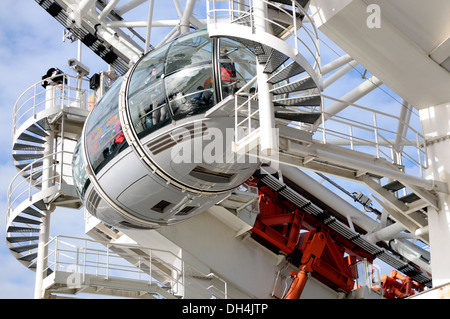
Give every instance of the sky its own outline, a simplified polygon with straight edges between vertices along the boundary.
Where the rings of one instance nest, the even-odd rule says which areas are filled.
[[[68,67],[68,59],[77,57],[77,45],[68,41],[62,43],[63,27],[33,0],[2,0],[2,8],[0,12],[0,75],[0,111],[3,116],[0,117],[0,209],[2,216],[0,226],[0,277],[0,299],[7,298],[34,298],[34,281],[35,273],[22,265],[13,257],[6,246],[5,233],[5,227],[8,186],[17,172],[13,164],[11,153],[12,145],[12,111],[17,100],[24,91],[39,81],[49,68],[57,67],[66,72],[73,75],[73,71]],[[51,215],[51,237],[60,234],[80,237],[84,237],[84,217],[83,209],[79,210],[58,209]],[[105,68],[105,64],[87,49],[83,49],[83,60],[90,66],[92,74]]]
[[[20,95],[29,87],[40,80],[49,68],[56,67],[68,73],[73,75],[73,71],[68,66],[67,60],[77,57],[77,45],[62,41],[64,28],[33,0],[2,0],[2,8],[0,12],[0,76],[0,111],[3,116],[0,117],[0,191],[0,212],[6,217],[7,193],[9,184],[17,172],[12,161],[11,151],[12,113],[15,103]],[[5,239],[5,217],[2,217],[0,225],[0,283],[0,299],[9,298],[33,298],[34,292],[34,279],[35,273],[22,266],[11,254],[6,246]],[[61,234],[85,238],[83,209],[78,210],[58,209],[51,215],[51,236]],[[389,110],[394,106],[398,109],[399,99],[392,91],[385,87],[365,97],[361,103],[373,107]],[[360,67],[351,73],[345,81],[345,86],[338,83],[329,89],[328,93],[338,98],[342,96],[347,87],[362,82],[361,75],[365,70]],[[105,64],[87,48],[83,48],[83,63],[90,67],[91,75],[107,68]],[[335,59],[341,53],[335,46],[332,50],[325,50],[323,58],[324,64]],[[413,115],[413,121],[417,121],[417,117]],[[351,193],[358,189],[350,188]],[[164,11],[158,12],[164,17]]]

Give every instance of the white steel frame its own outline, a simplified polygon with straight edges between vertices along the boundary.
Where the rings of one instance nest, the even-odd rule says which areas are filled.
[[[358,181],[365,180],[364,174],[370,172],[401,181],[417,190],[428,200],[426,204],[437,208],[437,199],[427,191],[447,193],[447,184],[423,178],[423,170],[427,168],[426,145],[422,134],[410,125],[411,109],[407,101],[403,101],[400,116],[396,117],[355,104],[360,99],[383,84],[374,76],[357,87],[351,89],[349,93],[339,98],[324,95],[324,98],[335,102],[322,110],[322,121],[312,130],[322,135],[322,141],[310,141],[308,146],[289,142],[288,151],[302,155],[303,159],[289,159],[289,164],[320,171],[317,165],[312,168],[306,164],[313,162],[316,157],[351,166],[359,172],[353,179]],[[103,38],[107,43],[128,57],[131,65],[143,54],[152,49],[151,43],[158,43],[153,47],[158,47],[181,34],[189,32],[190,26],[200,28],[210,25],[216,26],[220,23],[218,13],[223,10],[216,7],[217,2],[223,1],[206,0],[207,9],[199,19],[196,9],[197,1],[187,0],[184,9],[178,0],[164,1],[164,6],[171,4],[174,11],[173,19],[156,19],[155,10],[158,0],[111,0],[99,12],[95,7],[98,1],[88,0],[77,2],[69,0],[55,0],[70,11],[75,24],[87,23],[96,29],[98,36]],[[321,69],[320,53],[317,47],[316,64],[312,69],[318,73],[318,77],[336,70],[336,72],[322,82],[324,90],[357,65],[350,56],[346,55],[338,58]],[[397,171],[377,162],[368,162],[366,157],[356,153],[348,152],[348,147],[352,151],[360,145],[372,145],[376,151],[375,158],[385,158],[391,163],[386,166],[402,165],[402,155],[415,162],[419,169],[419,176],[410,175]],[[352,107],[372,113],[373,123],[369,124],[350,121],[337,115],[340,111]],[[236,13],[248,12],[244,9],[248,1],[226,1],[229,6],[225,20],[233,18]],[[389,117],[397,123],[397,130],[389,129],[389,135],[395,135],[395,139],[383,137],[384,129],[379,126],[379,116]],[[121,15],[145,12],[146,16],[139,20],[133,17],[131,20],[115,21],[109,18],[112,12]],[[141,46],[129,34],[129,29],[140,28],[146,29]],[[356,136],[353,130],[356,126],[374,134],[374,139]],[[348,132],[335,131],[330,127],[332,122],[339,122],[348,126]],[[404,227],[415,234],[426,234],[427,225],[420,228]],[[166,34],[158,38],[155,31],[168,27]],[[401,218],[394,210],[390,210],[384,199],[380,204],[390,212]],[[368,234],[375,239],[386,226],[381,223],[377,229],[377,236]],[[391,149],[391,154],[381,151],[386,145]],[[415,156],[404,149],[409,147],[414,148]],[[392,233],[385,231],[383,238],[388,240]],[[299,40],[296,27],[292,31],[295,38]],[[298,52],[298,41],[294,41],[294,49]],[[415,134],[415,138],[409,138],[408,132]],[[333,174],[336,172],[325,169],[324,172]],[[295,26],[298,19],[292,19]],[[264,0],[269,6],[274,4]],[[322,85],[321,77],[317,80]],[[288,127],[289,123],[281,123]],[[375,187],[370,180],[370,186]],[[311,20],[310,25],[315,27]]]

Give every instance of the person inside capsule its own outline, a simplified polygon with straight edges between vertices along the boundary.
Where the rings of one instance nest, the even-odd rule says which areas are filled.
[[[220,53],[220,66],[221,80],[223,96],[224,98],[232,94],[236,88],[236,69],[234,63],[229,57],[229,53],[227,48],[221,48]]]

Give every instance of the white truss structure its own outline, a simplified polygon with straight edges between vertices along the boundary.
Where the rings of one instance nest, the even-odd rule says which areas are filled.
[[[448,213],[445,197],[449,194],[446,173],[438,172],[434,156],[445,159],[447,155],[443,145],[448,143],[448,135],[432,134],[433,121],[424,118],[437,104],[416,103],[414,94],[404,94],[405,99],[392,101],[395,110],[382,110],[377,107],[360,105],[360,101],[377,89],[388,95],[383,85],[383,77],[401,94],[406,90],[383,71],[378,72],[369,59],[363,60],[354,43],[347,43],[342,33],[346,26],[344,22],[331,20],[334,13],[339,19],[368,7],[364,1],[343,1],[333,14],[329,9],[333,6],[321,0],[304,1],[228,0],[172,0],[34,0],[68,30],[69,34],[94,51],[119,74],[124,74],[144,54],[193,29],[207,28],[211,36],[237,37],[275,48],[292,61],[303,67],[314,85],[296,94],[290,85],[306,79],[292,77],[284,89],[292,96],[281,104],[293,114],[303,113],[315,116],[313,121],[297,121],[275,116],[278,101],[266,97],[283,93],[268,86],[269,76],[258,73],[259,101],[255,111],[254,98],[236,94],[236,99],[214,111],[244,112],[247,121],[260,120],[260,130],[235,141],[235,149],[248,149],[256,145],[269,153],[267,160],[277,159],[282,175],[332,205],[349,219],[347,227],[354,231],[354,224],[365,230],[364,239],[371,244],[383,243],[398,259],[404,270],[411,263],[420,266],[424,272],[432,273],[434,286],[450,282],[448,249],[435,240],[437,234],[449,239],[450,227],[441,226]],[[66,88],[55,110],[47,105],[40,110],[35,100],[20,98],[16,106],[13,137],[16,163],[19,173],[10,188],[7,221],[9,246],[15,256],[29,267],[35,267],[36,249],[45,254],[42,238],[45,234],[46,217],[55,206],[78,206],[72,183],[64,167],[65,150],[59,151],[60,165],[46,164],[37,173],[34,164],[24,164],[23,160],[35,158],[45,164],[45,159],[55,157],[44,145],[56,130],[62,144],[64,140],[74,140],[77,134],[72,122],[82,122],[87,113],[86,90],[75,84],[66,86],[77,92],[72,100]],[[373,193],[371,198],[381,207],[378,215],[357,208],[304,173],[302,169],[356,182],[355,189],[362,188]],[[111,238],[111,231],[98,222],[93,228],[99,239]],[[318,105],[299,109],[295,103],[315,96],[321,97]],[[337,57],[330,42],[324,38],[318,28],[349,53]],[[433,50],[432,58],[445,67],[447,60],[439,46]],[[346,81],[350,72],[361,72],[361,82]],[[17,234],[40,232],[41,240],[35,235],[24,242]],[[420,107],[420,116],[426,132],[418,126],[417,111]],[[279,136],[263,135],[275,128],[279,128]],[[275,25],[281,29],[277,35],[268,35]],[[53,166],[60,172],[52,175],[45,170]],[[248,18],[246,23],[231,23],[240,17]],[[432,112],[447,116],[442,106]],[[34,134],[41,134],[41,142],[29,138]],[[37,85],[30,89],[34,97],[38,96]],[[336,86],[340,87],[340,96],[332,96]],[[33,194],[31,188],[39,183],[39,192]],[[39,219],[26,219],[23,214],[32,215]],[[160,287],[152,286],[153,292],[160,292]],[[42,296],[43,287],[38,287],[38,296]],[[45,154],[39,157],[31,156],[41,151]],[[338,31],[330,31],[335,22]],[[356,60],[368,63],[361,67]],[[44,272],[43,263],[37,272]],[[286,8],[296,8],[294,14]],[[33,228],[30,224],[38,224],[40,228]],[[45,180],[53,182],[44,187]],[[362,30],[357,36],[365,36]],[[234,203],[230,197],[227,204]],[[307,18],[299,19],[304,13]],[[382,21],[388,23],[388,16]]]

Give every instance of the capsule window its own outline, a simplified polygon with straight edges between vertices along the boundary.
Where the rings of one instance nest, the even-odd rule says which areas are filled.
[[[195,33],[184,36],[176,40],[170,48],[166,61],[166,75],[172,74],[172,73],[187,67],[194,67],[198,65],[211,64],[212,60],[212,42],[205,31],[201,33]]]
[[[138,135],[139,136],[144,136],[168,124],[171,120],[164,92],[163,80],[159,79],[148,83],[148,85],[137,91],[129,97],[129,104],[132,121]]]
[[[169,103],[173,113],[175,120],[204,112],[215,104],[214,93],[211,80],[212,74],[212,69],[211,64],[207,64],[181,70],[166,78],[166,90],[168,95]]]
[[[123,78],[119,78],[102,98],[89,117],[86,129],[86,141],[88,158],[95,172],[97,172],[111,159],[119,152],[124,149],[127,145],[123,134],[118,112],[118,105],[119,93]]]
[[[222,38],[220,39],[219,52],[218,67],[220,75],[220,80],[222,99],[234,93],[241,88],[256,76],[256,57],[249,49],[239,42],[230,39]],[[250,91],[251,87],[247,89]]]

